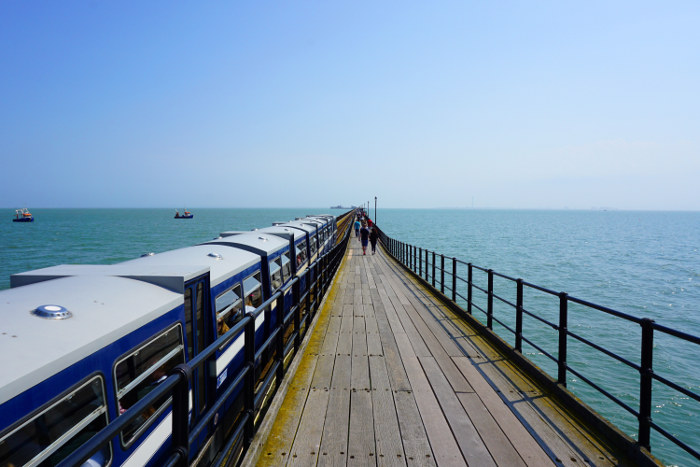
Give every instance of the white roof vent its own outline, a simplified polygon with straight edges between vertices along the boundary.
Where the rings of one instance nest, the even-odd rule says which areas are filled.
[[[38,307],[34,311],[33,309],[31,313],[39,317],[47,319],[60,320],[71,318],[73,314],[64,307],[57,305],[43,305]]]
[[[221,254],[212,252],[213,253],[209,253],[208,256],[213,258],[217,260],[222,260],[223,258],[223,256]]]

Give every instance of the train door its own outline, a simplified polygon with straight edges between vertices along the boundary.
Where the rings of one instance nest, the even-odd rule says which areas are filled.
[[[185,326],[188,360],[191,360],[204,350],[215,339],[213,318],[210,301],[210,281],[208,275],[203,275],[185,284],[184,298]],[[196,424],[209,406],[214,396],[215,384],[208,372],[212,362],[208,362],[194,370],[191,391],[191,425]],[[191,449],[195,454],[204,444],[206,440],[206,433],[204,433]]]

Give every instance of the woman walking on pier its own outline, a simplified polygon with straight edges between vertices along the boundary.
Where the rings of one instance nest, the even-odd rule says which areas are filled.
[[[368,244],[369,234],[369,230],[366,225],[364,222],[360,230],[361,243],[363,252],[363,255],[366,255],[366,249]]]
[[[371,244],[372,254],[374,255],[376,252],[376,246],[379,235],[378,230],[374,225],[370,230],[369,236],[369,240]]]

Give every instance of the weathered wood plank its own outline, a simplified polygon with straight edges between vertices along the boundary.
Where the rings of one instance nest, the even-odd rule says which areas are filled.
[[[484,407],[513,446],[527,465],[531,466],[548,465],[553,464],[547,453],[541,447],[503,400],[499,394],[478,372],[467,357],[457,357],[454,361],[473,386]],[[463,395],[459,394],[460,399],[464,403]]]
[[[326,416],[322,437],[318,464],[334,466],[339,465],[345,465],[347,460],[349,420],[350,408],[350,385],[351,359],[349,355],[340,354],[336,356]]]
[[[458,444],[454,437],[446,419],[417,357],[403,357],[404,364],[413,390],[414,398],[422,419],[436,462],[440,465],[460,465],[466,463]]]
[[[376,460],[380,465],[393,466],[406,466],[405,455],[401,439],[396,408],[384,358],[380,356],[369,356],[372,386],[371,390],[374,425],[374,430],[376,441]]]
[[[433,358],[419,358],[431,387],[458,444],[468,464],[481,466],[496,465],[480,436],[449,383]]]

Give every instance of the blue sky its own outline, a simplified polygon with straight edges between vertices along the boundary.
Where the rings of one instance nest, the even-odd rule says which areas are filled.
[[[332,204],[359,204],[377,196],[384,207],[433,207],[700,210],[700,4],[696,1],[645,2],[477,1],[408,2],[238,1],[234,2],[132,1],[108,2],[87,1],[35,2],[5,0],[0,5],[0,157],[5,169],[0,191],[0,207],[326,207]]]

